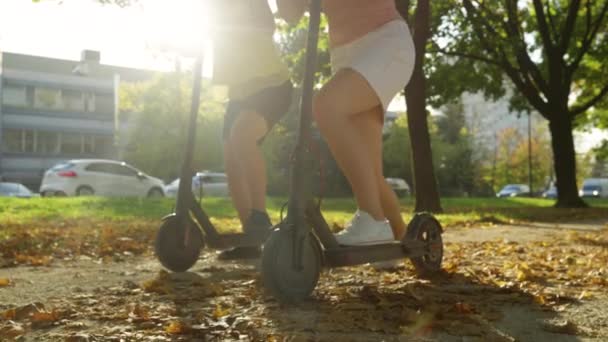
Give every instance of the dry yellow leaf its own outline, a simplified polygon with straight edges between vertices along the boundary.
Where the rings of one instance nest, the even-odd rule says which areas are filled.
[[[172,321],[165,329],[166,332],[172,334],[183,334],[187,333],[190,329],[186,324],[180,321]]]
[[[54,311],[52,312],[48,312],[42,311],[40,312],[36,312],[32,313],[31,317],[31,321],[35,323],[38,323],[53,322],[59,319],[59,314]]]
[[[7,278],[0,278],[0,287],[7,286],[11,284],[11,280]]]
[[[229,308],[223,309],[221,305],[219,304],[218,303],[214,311],[213,312],[213,317],[216,319],[218,319],[227,315],[230,314],[230,310]]]
[[[587,291],[583,290],[579,296],[578,297],[579,300],[589,299],[592,298],[592,294]]]

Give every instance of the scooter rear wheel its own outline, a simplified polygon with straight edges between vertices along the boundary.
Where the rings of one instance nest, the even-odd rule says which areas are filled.
[[[421,241],[425,243],[426,247],[426,253],[421,256],[411,258],[411,261],[415,268],[418,275],[424,277],[429,276],[441,270],[441,265],[443,257],[443,253],[442,228],[440,224],[431,214],[425,213],[420,213],[413,218],[408,225],[407,231],[405,239]]]
[[[264,287],[280,302],[289,303],[293,303],[302,301],[308,298],[317,284],[322,267],[322,256],[320,247],[317,240],[312,233],[308,235],[302,243],[302,268],[297,270],[294,266],[294,243],[293,232],[287,229],[278,229],[273,231],[264,245],[262,256],[261,270]]]
[[[203,235],[198,227],[190,218],[181,219],[175,215],[164,220],[160,227],[156,237],[155,246],[155,252],[158,259],[164,267],[174,272],[184,272],[191,268],[197,261],[204,243]],[[184,237],[187,231],[188,237]]]

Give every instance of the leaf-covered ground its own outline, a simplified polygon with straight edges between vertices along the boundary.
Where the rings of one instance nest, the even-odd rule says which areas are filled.
[[[487,228],[447,229],[444,273],[431,280],[417,279],[408,261],[394,271],[378,272],[367,266],[326,270],[312,298],[299,306],[283,307],[264,293],[255,264],[223,263],[217,261],[215,252],[207,251],[189,273],[169,274],[162,270],[149,251],[155,228],[154,221],[117,221],[109,223],[93,220],[75,220],[16,224],[10,228],[10,236],[0,240],[3,267],[0,271],[0,340],[115,341],[228,340],[279,341],[393,341],[607,341],[608,334],[608,231],[604,221],[585,224],[494,225]]]

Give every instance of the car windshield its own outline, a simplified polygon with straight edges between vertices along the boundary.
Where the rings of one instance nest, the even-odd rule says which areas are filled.
[[[585,185],[584,187],[583,185],[583,190],[586,191],[601,191],[601,187],[598,185]]]
[[[509,185],[505,186],[503,190],[506,191],[516,191],[520,190],[520,187],[516,185]]]
[[[18,184],[12,183],[0,183],[0,193],[3,194],[15,194],[20,192],[20,189]]]

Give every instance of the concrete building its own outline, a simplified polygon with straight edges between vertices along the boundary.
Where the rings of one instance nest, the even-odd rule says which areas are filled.
[[[148,71],[100,64],[100,53],[96,51],[84,50],[80,60],[64,60],[4,52],[0,52],[0,175],[3,180],[20,182],[28,186],[33,190],[37,190],[44,171],[60,161],[79,158],[115,158],[117,150],[115,140],[117,134],[118,92],[120,82],[130,82],[143,81],[152,78],[155,73]]]

